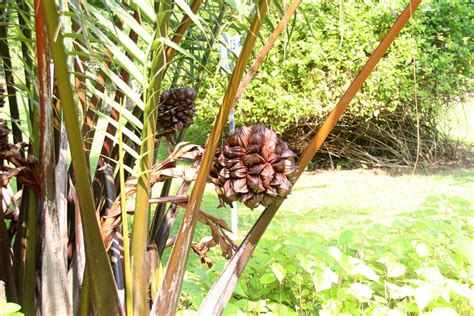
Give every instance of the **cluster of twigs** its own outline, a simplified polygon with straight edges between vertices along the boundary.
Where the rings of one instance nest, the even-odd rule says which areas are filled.
[[[455,152],[452,144],[428,117],[422,117],[419,128],[419,135],[416,120],[405,111],[400,111],[384,114],[370,120],[352,115],[349,113],[342,118],[321,148],[322,154],[317,157],[313,163],[313,168],[334,168],[338,161],[346,166],[358,167],[362,166],[388,168],[413,167],[417,162],[417,156],[420,163],[431,163],[443,158],[452,158]],[[322,122],[318,122],[308,119],[284,133],[284,138],[291,146],[295,152],[301,153],[309,140],[316,132]]]

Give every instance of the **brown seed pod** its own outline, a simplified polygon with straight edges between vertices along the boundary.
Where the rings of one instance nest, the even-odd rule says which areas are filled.
[[[280,141],[273,131],[260,124],[252,127],[243,127],[237,128],[235,133],[229,136],[226,144],[218,150],[210,175],[210,181],[216,185],[216,190],[222,205],[234,201],[241,201],[248,207],[253,209],[259,205],[268,206],[276,198],[283,198],[288,195],[294,182],[296,167],[294,159],[295,155],[284,142]]]
[[[181,128],[187,128],[193,123],[193,119],[196,113],[195,108],[196,91],[194,89],[185,87],[187,88],[174,88],[163,92],[160,99],[160,103],[158,110],[157,120],[158,124],[164,128],[177,130]]]

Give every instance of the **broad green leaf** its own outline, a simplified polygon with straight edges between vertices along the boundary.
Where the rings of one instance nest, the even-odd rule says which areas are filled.
[[[267,306],[274,314],[275,315],[283,315],[287,316],[298,315],[300,314],[290,308],[286,305],[285,304],[271,303],[273,304],[268,304]]]
[[[400,263],[389,261],[387,263],[386,261],[387,272],[387,276],[390,277],[394,278],[402,276],[406,273],[406,266]]]
[[[373,290],[368,286],[364,284],[360,283],[353,283],[347,291],[347,293],[353,296],[362,302],[367,302],[371,299],[373,294]]]
[[[285,277],[286,273],[286,269],[281,265],[278,263],[274,262],[271,266],[271,269],[280,283],[282,282]]]
[[[415,301],[418,307],[420,312],[435,298],[434,296],[434,292],[433,288],[429,285],[423,285],[416,288],[414,293]]]
[[[429,249],[425,243],[418,243],[416,246],[416,252],[421,258],[425,257],[429,255]]]
[[[469,300],[471,306],[474,306],[474,289],[470,288],[468,284],[460,284],[456,281],[454,280],[448,279],[446,283],[448,289],[456,294]]]
[[[317,269],[314,273],[313,276],[313,282],[317,293],[331,288],[333,283],[334,284],[338,284],[336,283],[339,282],[339,278],[337,274],[330,269],[330,268],[327,267],[322,270]]]
[[[273,273],[265,273],[260,279],[260,283],[264,285],[270,284],[276,281],[277,279]]]
[[[457,235],[453,237],[453,241],[455,246],[455,251],[457,252],[464,257],[471,266],[474,266],[474,241],[470,238],[465,237]]]
[[[338,244],[339,246],[343,246],[347,245],[351,243],[355,234],[355,232],[351,230],[344,230],[346,231],[342,232],[338,240]]]
[[[329,250],[329,254],[337,261],[341,268],[351,275],[353,275],[357,273],[356,268],[356,264],[360,262],[360,260],[342,253],[340,249],[336,247],[330,247]]]
[[[243,315],[245,315],[245,313],[237,306],[231,303],[228,303],[225,308],[223,314],[225,316]]]
[[[10,302],[0,301],[0,315],[8,314],[18,312],[21,308],[21,306],[17,304]]]
[[[439,287],[444,285],[446,281],[445,278],[441,273],[438,267],[434,266],[435,267],[423,267],[416,270],[415,272],[420,275],[426,280],[433,284],[434,286]]]
[[[387,282],[385,283],[389,291],[389,294],[390,298],[395,299],[403,299],[406,297],[414,296],[415,292],[415,291],[411,286],[405,285],[401,287],[391,283]]]
[[[358,264],[355,268],[355,272],[365,277],[370,280],[374,281],[379,280],[380,276],[379,278],[378,274],[369,267],[367,265],[360,263],[362,264]]]

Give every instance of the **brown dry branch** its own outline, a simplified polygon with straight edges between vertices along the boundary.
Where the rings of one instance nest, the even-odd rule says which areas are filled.
[[[181,178],[187,181],[194,181],[197,171],[194,167],[184,167],[176,166],[176,162],[182,160],[199,160],[202,155],[203,150],[201,146],[186,143],[182,142],[177,145],[171,155],[159,163],[154,165],[151,170],[150,185],[151,187],[158,182],[171,178]],[[114,234],[121,222],[121,208],[120,197],[117,197],[109,211],[107,216],[102,216],[100,221],[102,238],[107,249],[110,247]],[[127,199],[127,212],[134,213],[134,197],[137,187],[137,177],[130,177],[125,184],[125,195]],[[188,197],[181,195],[166,197],[148,199],[150,203],[186,203]]]
[[[378,118],[367,120],[349,114],[341,118],[340,122],[336,125],[326,141],[321,148],[321,154],[315,160],[313,167],[319,168],[334,167],[334,161],[346,162],[355,167],[365,166],[372,167],[395,168],[415,165],[418,138],[416,124],[407,113],[395,112],[393,113],[381,113]],[[421,162],[430,163],[445,157],[450,158],[456,154],[453,145],[449,143],[447,137],[441,133],[433,124],[427,122],[420,126],[420,155]],[[322,122],[318,120],[308,119],[300,122],[299,126],[287,130],[283,133],[283,139],[288,142],[296,153],[301,153],[308,142],[314,135]]]
[[[2,183],[15,176],[20,183],[24,185],[31,185],[36,192],[40,192],[40,182],[38,173],[36,171],[37,161],[36,157],[29,155],[25,158],[23,154],[24,149],[28,147],[27,143],[22,142],[15,144],[9,143],[8,138],[9,130],[5,123],[0,123],[0,161],[7,162],[11,165],[0,165],[0,171],[4,172],[2,179]]]

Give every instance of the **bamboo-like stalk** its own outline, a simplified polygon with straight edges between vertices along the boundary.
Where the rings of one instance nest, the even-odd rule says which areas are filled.
[[[123,162],[123,147],[122,130],[122,126],[120,123],[118,132],[119,138],[118,142],[119,144],[119,169],[120,191],[121,212],[122,220],[122,233],[123,237],[124,259],[125,281],[125,303],[126,313],[128,316],[132,316],[133,314],[132,286],[133,286],[132,280],[130,260],[130,249],[129,238],[128,219],[128,215],[126,209],[125,182],[125,174]],[[120,107],[119,122],[121,122],[122,118],[122,112]]]
[[[258,242],[276,213],[283,201],[279,199],[274,201],[271,205],[267,207],[249,232],[244,240],[228,264],[219,278],[208,293],[199,310],[197,315],[220,315],[231,296],[246,265]],[[388,48],[404,26],[422,0],[410,0],[409,4],[394,24],[367,62],[359,74],[355,79],[329,116],[325,121],[299,160],[297,177],[299,177],[319,149],[322,144],[357,92],[359,91],[362,85]]]
[[[225,127],[226,122],[240,81],[254,46],[256,38],[267,12],[270,1],[262,0],[259,4],[246,38],[242,50],[238,59],[217,117],[202,160],[198,173],[178,235],[176,242],[171,254],[161,287],[152,307],[152,314],[157,315],[173,315],[176,310],[190,248],[200,207],[201,202],[210,168],[212,163],[220,136]]]
[[[83,148],[83,142],[77,117],[76,110],[67,64],[67,56],[65,50],[62,33],[58,27],[58,14],[56,5],[54,0],[43,0],[41,2],[49,37],[52,55],[55,66],[55,70],[64,118],[69,140],[73,166],[76,174],[76,185],[80,206],[82,219],[84,223],[84,239],[89,278],[93,300],[99,314],[111,313],[115,315],[123,314],[114,281],[110,264],[102,241],[96,216],[94,203],[91,189],[89,173]]]
[[[168,28],[171,12],[171,0],[162,0],[160,3],[160,9],[157,15],[157,28],[152,46],[152,61],[149,73],[149,80],[146,95],[146,103],[144,111],[144,124],[142,134],[142,143],[140,152],[139,171],[137,182],[136,202],[131,244],[131,260],[133,280],[133,313],[137,315],[144,315],[148,314],[149,310],[147,303],[147,291],[148,285],[146,265],[146,249],[148,241],[148,222],[150,186],[150,170],[153,164],[154,149],[155,145],[154,136],[156,131],[157,109],[159,103],[160,91],[166,65],[165,45],[157,39],[162,38],[166,38],[168,34]]]

